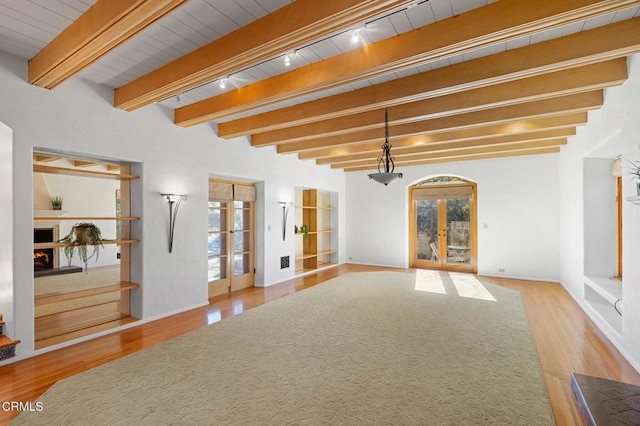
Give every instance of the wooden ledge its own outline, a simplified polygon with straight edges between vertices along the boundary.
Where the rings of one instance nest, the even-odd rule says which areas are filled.
[[[123,281],[116,284],[68,292],[63,292],[47,293],[35,296],[35,305],[36,307],[73,300],[94,296],[116,292],[120,292],[138,288],[139,284]]]
[[[20,343],[20,340],[13,340],[6,336],[2,335],[1,337],[0,335],[0,349],[10,347]]]

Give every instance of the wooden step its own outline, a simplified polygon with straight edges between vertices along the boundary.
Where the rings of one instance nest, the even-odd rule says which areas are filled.
[[[15,347],[21,340],[13,340],[6,336],[2,335],[0,338],[0,360],[4,360],[15,356]]]
[[[90,288],[86,289],[67,292],[54,292],[41,294],[35,296],[35,305],[36,307],[73,300],[116,292],[121,292],[137,288],[140,286],[132,282],[122,281],[116,284]]]
[[[6,336],[2,335],[1,337],[0,335],[0,349],[3,349],[10,346],[15,346],[16,344],[20,343],[20,340],[13,340]]]

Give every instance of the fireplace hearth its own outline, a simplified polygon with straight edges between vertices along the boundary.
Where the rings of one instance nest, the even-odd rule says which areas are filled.
[[[71,273],[82,272],[82,268],[77,266],[66,266],[58,267],[59,263],[59,259],[56,258],[59,254],[58,250],[51,248],[38,248],[34,250],[33,258],[34,260],[34,277],[40,277],[65,274]],[[55,229],[53,228],[34,228],[34,243],[42,243],[53,242],[55,237]]]

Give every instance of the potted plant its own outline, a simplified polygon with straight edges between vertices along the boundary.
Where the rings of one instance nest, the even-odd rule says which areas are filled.
[[[72,258],[77,249],[78,254],[85,266],[85,273],[88,273],[87,261],[95,256],[97,262],[100,249],[103,248],[103,243],[104,239],[99,228],[94,223],[75,223],[72,227],[69,233],[57,242],[65,243],[64,253],[68,260],[69,267],[71,264]],[[89,245],[93,249],[89,250]]]
[[[631,165],[628,169],[628,173],[631,177],[632,180],[636,180],[636,195],[640,196],[640,162],[639,160],[633,161],[627,160],[627,162]]]
[[[60,210],[62,209],[63,197],[61,196],[53,196],[52,198],[51,196],[51,201],[52,209],[55,210]]]
[[[300,228],[300,232],[303,233],[305,241],[306,240],[309,238],[309,227],[305,224],[303,224]]]

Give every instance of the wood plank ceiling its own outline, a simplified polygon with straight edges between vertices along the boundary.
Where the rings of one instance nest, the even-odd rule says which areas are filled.
[[[97,0],[52,0],[46,13],[37,7],[38,1],[15,2],[0,0],[0,49],[29,59],[29,82],[51,89],[75,75],[114,87],[114,107],[130,111],[156,102],[175,109],[175,125],[187,127],[215,121],[220,138],[248,136],[254,147],[274,146],[280,154],[297,154],[300,159],[348,171],[375,170],[384,136],[384,116],[387,109],[396,167],[557,152],[588,118],[588,112],[604,105],[604,89],[622,84],[627,78],[626,56],[640,52],[640,0],[339,0]],[[52,19],[51,11],[69,20]],[[48,28],[37,24],[46,20]]]

